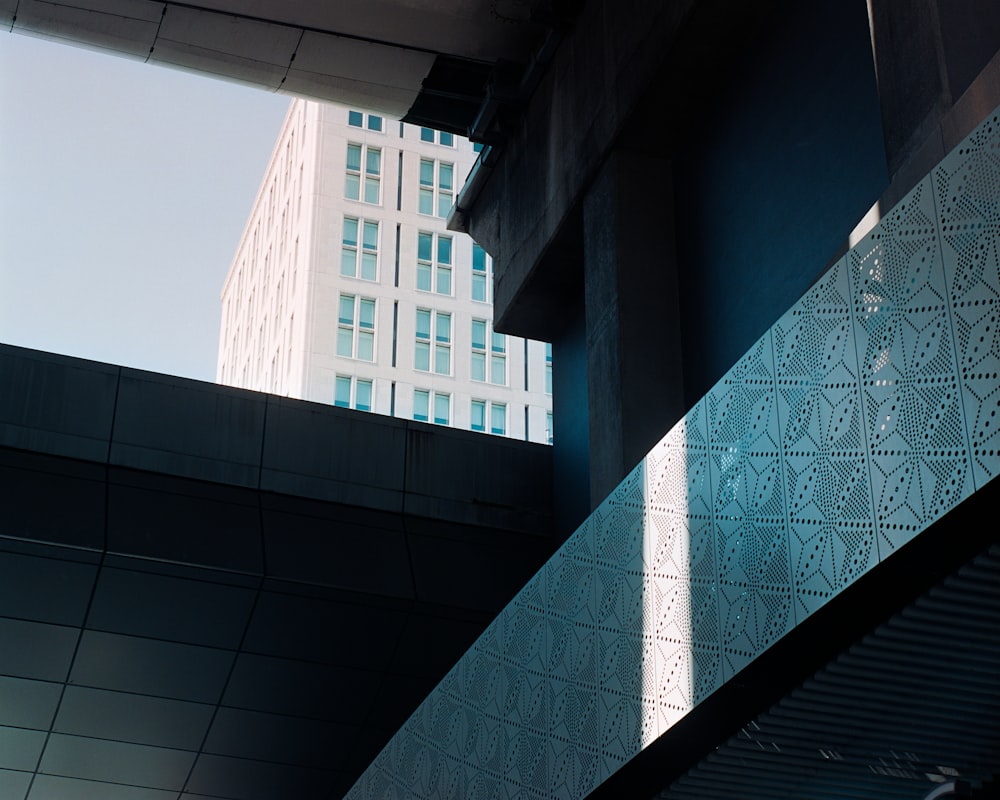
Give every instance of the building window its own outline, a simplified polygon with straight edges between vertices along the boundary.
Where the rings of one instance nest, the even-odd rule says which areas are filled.
[[[426,422],[429,418],[430,391],[425,390],[414,390],[413,415],[414,420]]]
[[[485,432],[486,428],[486,401],[480,400],[471,400],[470,423],[471,430],[476,431]]]
[[[446,217],[450,211],[453,203],[454,181],[454,164],[438,161],[431,159],[420,159],[418,210],[420,214],[435,215],[442,218]]]
[[[472,399],[470,410],[470,427],[472,431],[486,432],[488,423],[490,433],[501,435],[506,435],[506,418],[507,408],[505,403]]]
[[[553,444],[553,415],[551,411],[546,413],[546,438],[549,445]]]
[[[446,425],[450,423],[450,394],[423,390],[414,390],[414,420],[421,421],[431,421],[431,410],[433,410],[433,420],[434,424]]]
[[[490,433],[497,435],[506,435],[506,417],[507,409],[506,404],[494,402],[490,404]]]
[[[372,204],[379,204],[380,200],[381,176],[381,149],[360,144],[348,143],[347,148],[345,195],[347,199],[360,200]]]
[[[487,330],[488,325],[486,321],[473,319],[471,327],[471,380],[486,381],[486,352]]]
[[[491,336],[490,377],[490,383],[500,385],[506,385],[506,335],[492,331]]]
[[[378,222],[349,217],[344,217],[341,271],[341,275],[373,281],[377,279],[377,271],[379,228]]]
[[[493,331],[490,337],[490,382],[503,386],[507,386],[507,335]]]
[[[362,411],[370,411],[372,406],[372,381],[349,376],[337,375],[335,385],[335,406],[354,409]]]
[[[450,394],[434,393],[434,423],[442,425],[448,425],[450,420]]]
[[[472,300],[482,302],[488,302],[488,282],[487,256],[485,250],[477,244],[473,242],[472,249]]]
[[[348,122],[349,126],[360,128],[366,128],[372,131],[379,132],[383,132],[383,117],[354,110],[348,111]]]
[[[375,311],[375,299],[342,294],[339,301],[337,348],[337,355],[367,361],[374,361]]]
[[[425,142],[434,143],[450,147],[454,146],[454,135],[450,133],[441,131],[437,131],[431,128],[421,127],[420,134],[420,139]]]
[[[499,385],[506,385],[506,335],[493,332],[488,321],[472,319],[471,344],[472,349],[471,362],[471,379],[478,381],[487,381],[487,338],[490,342],[489,361],[489,382]]]
[[[432,364],[431,355],[433,351],[433,371],[439,374],[451,375],[451,314],[418,308],[416,312],[416,338],[414,368],[423,371],[430,371]]]
[[[552,394],[552,343],[545,343],[545,354],[546,358],[545,367],[545,392],[548,394]]]
[[[417,289],[423,291],[432,291],[444,295],[451,295],[452,258],[452,247],[453,241],[451,236],[426,232],[418,232]]]

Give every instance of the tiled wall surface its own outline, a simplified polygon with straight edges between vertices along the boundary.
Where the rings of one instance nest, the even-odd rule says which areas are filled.
[[[0,797],[18,800],[225,798],[242,800],[342,796],[405,718],[553,549],[550,536],[551,448],[222,387],[0,345]]]

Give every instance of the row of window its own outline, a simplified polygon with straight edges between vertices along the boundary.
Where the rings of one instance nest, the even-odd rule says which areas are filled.
[[[374,204],[379,204],[381,195],[381,149],[352,143],[347,146],[345,197],[352,200],[362,200],[367,203]]]
[[[413,395],[413,420],[445,425],[451,425],[451,394],[431,390],[415,389]],[[339,407],[352,408],[363,411],[371,411],[373,404],[373,380],[337,374],[335,384],[335,405]],[[507,404],[503,402],[475,399],[470,400],[470,429],[474,431],[487,432],[498,435],[507,435]],[[552,412],[546,412],[546,439],[552,444]]]
[[[423,308],[416,308],[414,366],[415,370],[447,375],[452,375],[452,313]],[[342,293],[339,300],[338,326],[336,350],[338,355],[365,361],[374,361],[375,316],[375,299]],[[471,357],[470,372],[472,380],[507,385],[507,335],[493,331],[488,320],[472,319],[471,324]],[[547,349],[547,370],[546,387],[550,391],[550,351]]]
[[[347,143],[345,194],[346,199],[377,205],[381,203],[382,148],[356,143]],[[455,167],[453,163],[433,159],[421,158],[419,167],[418,212],[425,215],[446,218],[453,207],[455,188]]]
[[[338,355],[366,361],[374,361],[375,311],[375,300],[351,295],[341,295],[339,300],[338,327],[336,349]]]
[[[379,222],[356,217],[345,217],[343,223],[341,263],[341,275],[376,282],[378,275],[379,251]],[[448,296],[452,295],[452,271],[454,266],[453,237],[449,235],[420,231],[417,238],[416,288],[421,291],[431,292]],[[472,266],[472,300],[487,302],[489,280],[486,253],[478,244],[473,243]]]
[[[373,384],[371,380],[362,379],[349,376],[337,375],[335,383],[335,396],[334,405],[339,407],[350,408],[363,411],[371,411],[372,405],[372,390]]]
[[[348,110],[348,126],[362,128],[375,132],[384,132],[384,121],[382,117],[371,113],[354,110]],[[420,127],[420,141],[439,144],[444,146],[453,147],[455,143],[455,138],[453,134],[424,127]]]
[[[413,419],[417,421],[430,421],[442,425],[449,425],[451,421],[451,394],[421,389],[415,389],[413,396]],[[371,411],[373,381],[349,376],[337,375],[335,385],[335,405],[339,407],[352,408],[364,411]],[[486,432],[489,423],[489,433],[505,435],[507,430],[506,419],[507,407],[505,403],[472,399],[470,410],[471,430]]]

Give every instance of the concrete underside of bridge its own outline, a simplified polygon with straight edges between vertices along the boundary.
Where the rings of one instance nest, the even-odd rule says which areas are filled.
[[[458,201],[452,224],[469,231],[495,258],[496,328],[554,342],[555,431],[550,489],[557,538],[572,533],[648,452],[850,245],[854,227],[874,204],[876,217],[895,205],[1000,104],[1000,8],[987,0],[773,1],[754,4],[714,0],[559,3],[445,3],[447,23],[421,3],[346,8],[336,20],[314,3],[254,3],[253,15],[217,4],[91,0],[68,4],[1,0],[0,19],[16,30],[58,36],[296,93],[366,104],[491,143]],[[859,580],[729,680],[672,729],[593,788],[595,796],[736,797],[923,797],[961,763],[978,782],[997,770],[997,612],[994,487],[991,483]],[[241,783],[218,766],[218,796],[267,798],[284,794],[261,780]],[[437,574],[430,586],[455,582],[455,597],[475,591],[480,572]],[[202,742],[207,764],[224,764],[225,736]],[[439,25],[463,31],[465,48],[433,38]],[[927,763],[919,750],[943,742],[951,760]],[[45,727],[55,757],[73,734]],[[444,788],[422,793],[394,785],[398,796],[447,795]],[[579,796],[549,783],[539,797]],[[863,703],[879,710],[838,715],[844,706]],[[146,569],[107,561],[108,574]],[[275,741],[259,762],[282,761]],[[220,715],[213,717],[237,727],[249,718]],[[869,781],[836,765],[868,768]],[[191,15],[204,14],[213,24],[199,27]],[[83,624],[79,648],[93,640]],[[984,204],[998,203],[994,187]]]

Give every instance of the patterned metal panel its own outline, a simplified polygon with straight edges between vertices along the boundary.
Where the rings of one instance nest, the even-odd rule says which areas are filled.
[[[653,449],[517,596],[400,731],[348,795],[352,798],[579,798],[584,796],[802,620],[1000,471],[1000,252],[1000,115],[993,114],[812,287]]]
[[[939,226],[944,271],[948,292],[959,370],[958,374],[975,484],[980,487],[1000,471],[1000,339],[996,322],[1000,305],[1000,160],[997,144],[999,117],[995,112],[932,172],[932,181]]]
[[[852,309],[859,364],[879,554],[885,557],[970,493],[972,485],[951,324],[930,176],[919,184],[847,255],[852,286]]]
[[[846,258],[836,263],[772,329],[774,345],[784,484],[789,524],[789,539],[796,622],[802,620],[873,565],[876,559],[873,507],[866,452],[855,336],[850,311],[850,294]]]

